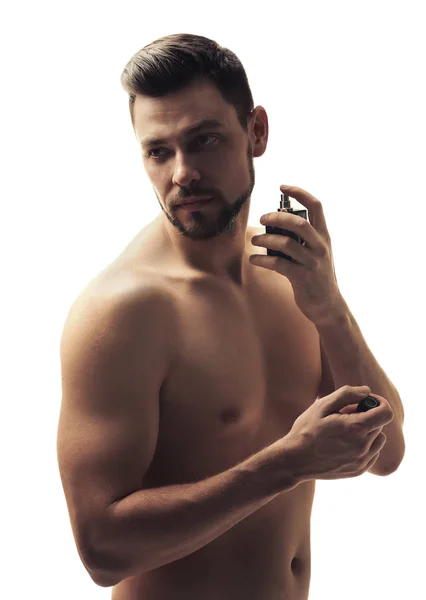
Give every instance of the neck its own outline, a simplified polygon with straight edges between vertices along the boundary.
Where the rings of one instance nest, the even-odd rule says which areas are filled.
[[[223,278],[228,278],[240,284],[244,278],[244,271],[248,262],[247,251],[247,226],[248,214],[240,213],[231,227],[226,231],[207,236],[203,239],[195,239],[176,229],[162,213],[156,220],[161,229],[163,239],[173,255],[176,262],[191,270]]]

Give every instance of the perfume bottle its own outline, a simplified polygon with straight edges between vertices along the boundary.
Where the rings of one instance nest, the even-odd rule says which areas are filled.
[[[365,397],[361,402],[359,402],[357,407],[356,412],[365,412],[372,409],[373,408],[378,407],[380,403],[374,398],[370,396]]]
[[[288,195],[281,193],[280,207],[278,209],[279,212],[288,212],[302,217],[307,220],[307,209],[298,210],[294,210],[290,205],[290,199]],[[304,241],[302,238],[291,231],[274,226],[266,226],[266,233],[276,234],[289,236],[296,240],[299,243],[303,245]],[[290,256],[285,254],[280,251],[267,248],[267,255],[283,257],[291,262],[297,262]]]

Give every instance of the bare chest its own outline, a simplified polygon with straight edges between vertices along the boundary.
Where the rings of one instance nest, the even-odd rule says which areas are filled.
[[[179,323],[174,364],[169,376],[161,390],[159,436],[155,456],[145,479],[147,486],[196,481],[224,471],[287,434],[298,416],[315,401],[321,376],[321,365],[319,339],[315,327],[300,311],[295,303],[287,281],[277,282],[276,276],[264,278],[262,287],[243,293],[229,286],[215,285],[205,282],[191,283],[175,290]]]

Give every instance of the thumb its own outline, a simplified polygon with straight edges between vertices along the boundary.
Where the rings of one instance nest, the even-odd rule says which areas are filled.
[[[321,399],[323,400],[321,409],[323,416],[337,412],[344,407],[352,404],[356,404],[371,393],[369,386],[343,386],[332,393]]]

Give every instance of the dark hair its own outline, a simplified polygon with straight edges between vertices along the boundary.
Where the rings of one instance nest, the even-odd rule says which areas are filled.
[[[134,128],[134,104],[137,95],[157,98],[182,89],[196,81],[209,81],[216,86],[225,102],[234,106],[239,121],[244,130],[248,130],[247,119],[254,107],[254,102],[244,67],[236,55],[228,49],[221,46],[215,41],[205,37],[191,34],[173,34],[158,39],[138,51],[125,66],[120,78],[123,88],[129,95],[129,104],[131,120]]]

